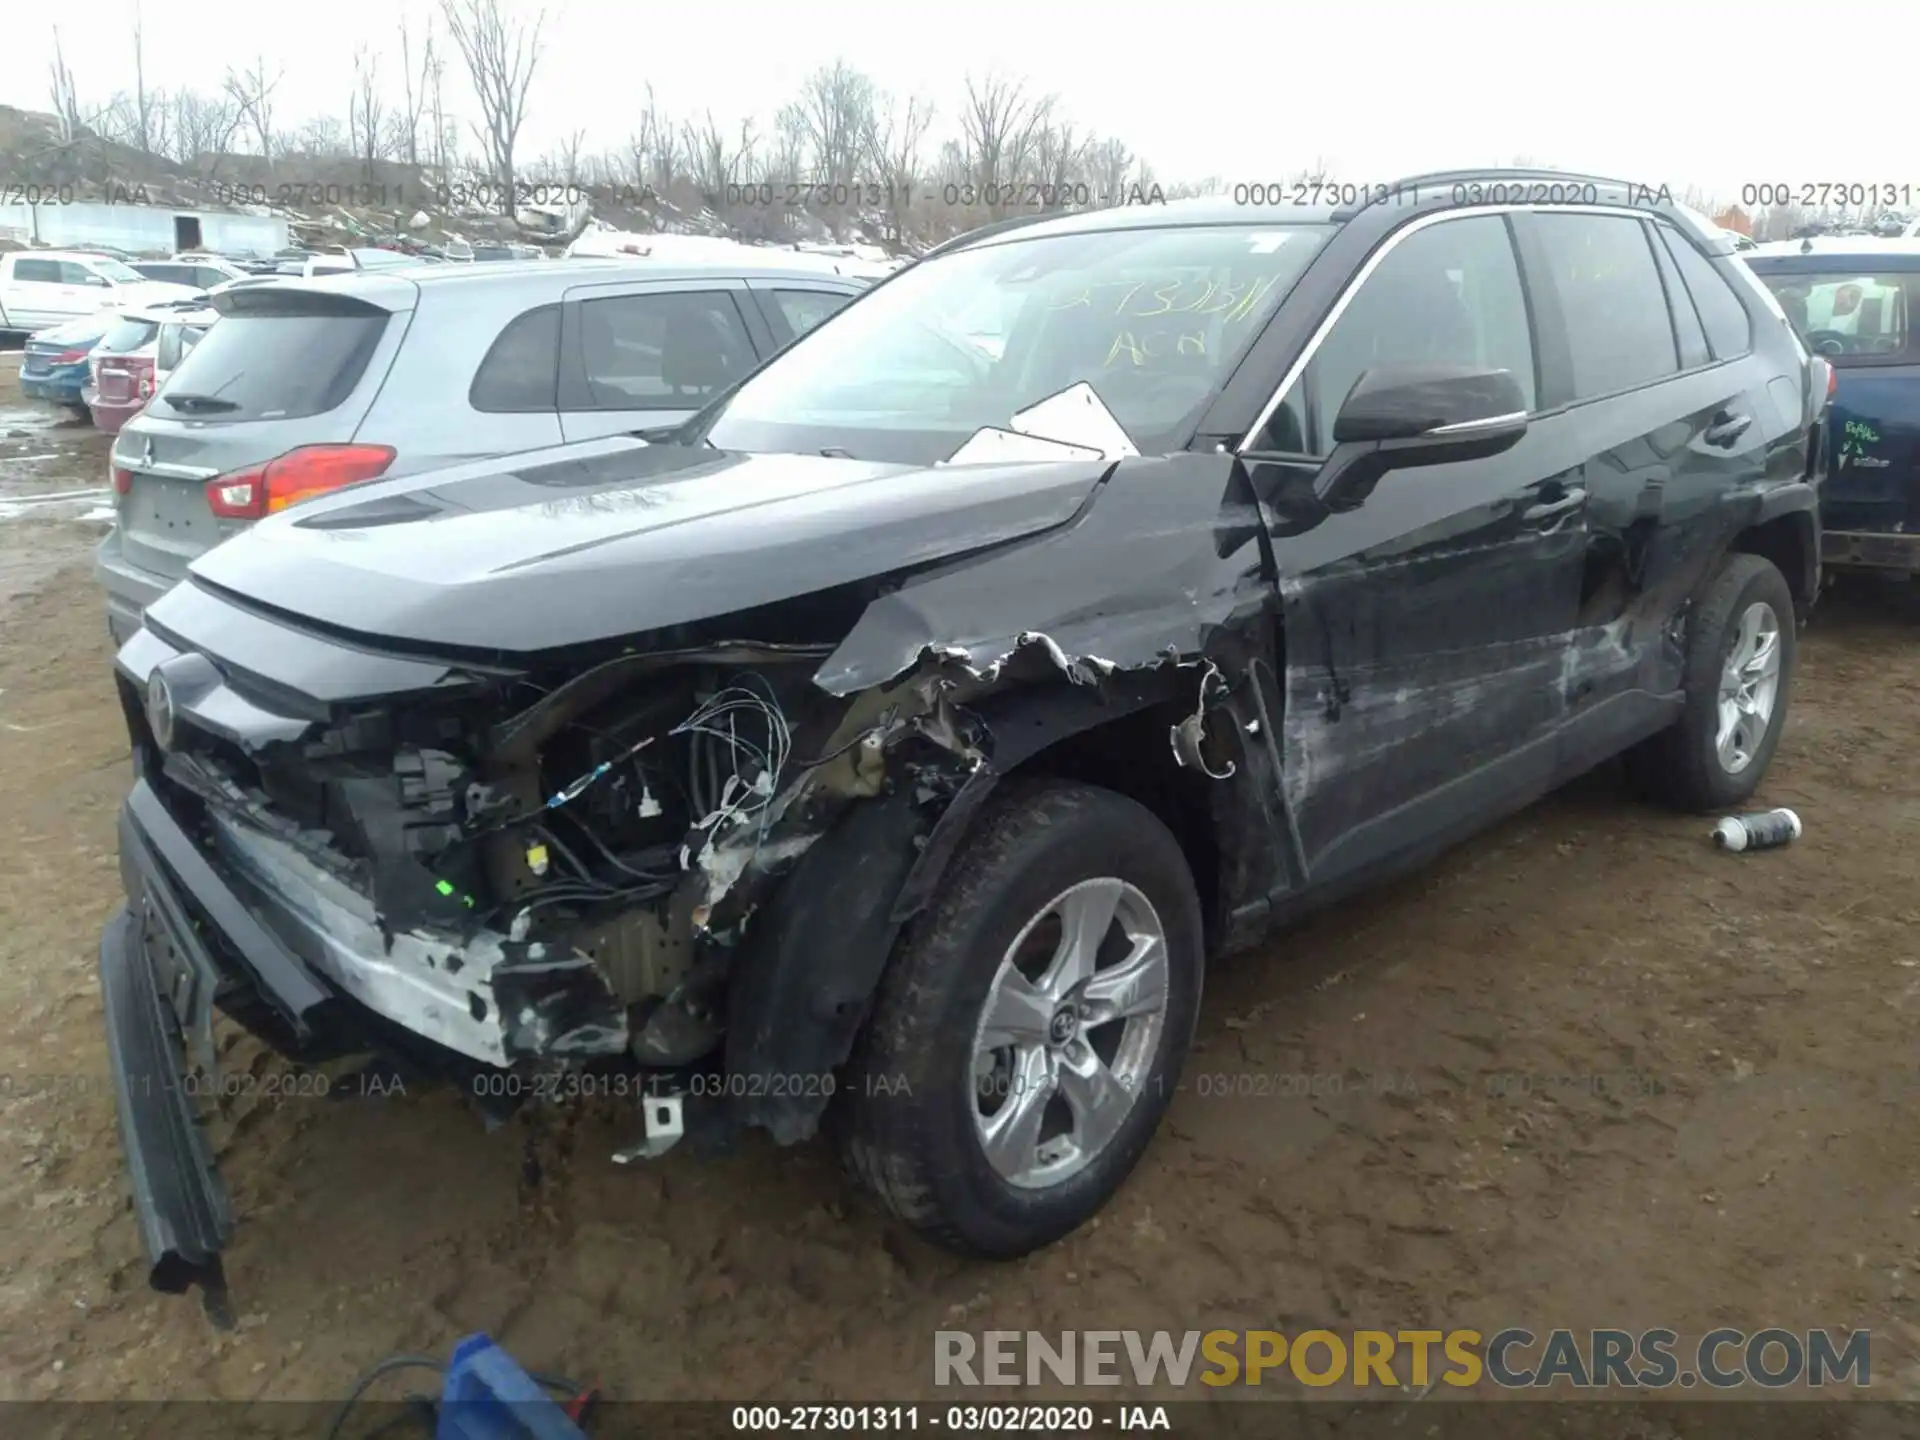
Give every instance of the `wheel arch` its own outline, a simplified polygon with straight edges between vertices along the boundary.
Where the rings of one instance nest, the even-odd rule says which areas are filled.
[[[929,903],[987,802],[1009,780],[1046,777],[1078,780],[1128,795],[1163,820],[1182,847],[1201,897],[1210,949],[1220,922],[1220,843],[1210,780],[1177,761],[1169,730],[1195,710],[1196,668],[1171,666],[1109,677],[1101,685],[1034,684],[968,704],[993,737],[992,759],[978,766],[930,826],[909,785],[851,808],[806,853],[774,892],[733,959],[724,1056],[735,1120],[768,1129],[778,1144],[798,1143],[814,1135],[832,1097],[835,1074],[850,1057],[902,928]]]

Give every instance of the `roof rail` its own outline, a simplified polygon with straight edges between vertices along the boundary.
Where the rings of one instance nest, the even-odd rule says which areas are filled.
[[[922,254],[919,259],[926,260],[1024,226],[1059,217],[1056,214],[1042,213],[1013,216],[978,227],[940,243]]]
[[[1428,173],[1406,177],[1397,182],[1398,187],[1409,188],[1446,182],[1459,182],[1476,178],[1494,177],[1570,181],[1626,187],[1633,183],[1621,178],[1542,168],[1486,166]]]

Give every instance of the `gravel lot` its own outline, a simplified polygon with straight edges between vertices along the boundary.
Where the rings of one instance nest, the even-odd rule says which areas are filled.
[[[824,1146],[620,1169],[607,1159],[634,1121],[611,1102],[488,1134],[454,1094],[241,1102],[217,1130],[242,1226],[228,1259],[240,1329],[216,1335],[194,1306],[148,1293],[108,1096],[95,960],[99,927],[119,901],[113,814],[129,777],[101,606],[85,564],[97,498],[31,499],[99,486],[105,441],[18,401],[11,355],[0,357],[0,807],[9,831],[0,902],[0,1228],[0,1397],[329,1397],[391,1350],[437,1351],[484,1327],[529,1363],[594,1377],[620,1397],[902,1399],[931,1393],[934,1329],[1670,1326],[1688,1336],[1718,1325],[1873,1328],[1875,1393],[1920,1395],[1914,1285],[1920,1217],[1914,1022],[1920,1007],[1920,905],[1912,847],[1920,831],[1920,605],[1908,591],[1834,591],[1804,639],[1790,725],[1763,799],[1799,808],[1808,833],[1792,848],[1740,858],[1713,852],[1703,822],[1641,808],[1602,770],[1396,887],[1335,910],[1210,976],[1198,1051],[1162,1136],[1098,1226],[1021,1265],[964,1264],[896,1231],[844,1192]],[[271,1062],[236,1040],[232,1063],[259,1075]]]

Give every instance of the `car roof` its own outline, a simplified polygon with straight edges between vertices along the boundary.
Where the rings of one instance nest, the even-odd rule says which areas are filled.
[[[13,252],[21,258],[43,260],[88,260],[118,257],[105,251],[98,250],[76,249],[44,250],[36,249]]]
[[[1920,259],[1920,237],[1832,236],[1815,236],[1794,240],[1766,242],[1743,256],[1747,261],[1807,257],[1845,258],[1906,257]]]
[[[1060,215],[1011,217],[939,244],[921,258],[928,259],[960,248],[1056,235],[1193,226],[1305,226],[1347,223],[1362,216],[1411,215],[1440,210],[1458,185],[1522,184],[1528,188],[1563,186],[1592,187],[1599,205],[1627,205],[1681,224],[1713,253],[1730,253],[1734,242],[1707,218],[1672,199],[1667,191],[1616,178],[1532,169],[1490,168],[1425,173],[1378,185],[1348,188],[1330,184],[1329,190],[1353,189],[1373,197],[1351,205],[1267,205],[1244,203],[1228,195],[1132,204]],[[1580,201],[1531,201],[1522,193],[1510,204],[1575,204]]]
[[[214,297],[222,305],[233,295],[295,290],[348,297],[393,310],[411,309],[421,293],[443,293],[456,287],[506,288],[555,297],[571,286],[634,280],[694,283],[718,279],[788,280],[798,282],[836,281],[858,293],[862,280],[812,268],[755,264],[747,262],[686,264],[614,257],[540,262],[522,260],[484,261],[455,264],[410,264],[326,273],[309,277],[283,276],[266,285],[237,288]]]

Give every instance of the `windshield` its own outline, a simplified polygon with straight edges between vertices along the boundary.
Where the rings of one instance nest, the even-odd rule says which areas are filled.
[[[1111,230],[990,243],[921,262],[839,312],[744,383],[710,421],[704,437],[721,448],[755,451],[843,451],[859,458],[925,464],[947,457],[981,427],[1006,426],[1013,415],[1078,383],[1088,382],[1142,453],[1163,453],[1183,444],[1239,358],[1330,231],[1325,227],[1221,225]]]
[[[91,266],[95,272],[117,283],[125,284],[134,283],[143,283],[147,278],[126,264],[108,257],[97,257],[92,259]]]
[[[1874,273],[1866,267],[1815,271],[1754,266],[1755,272],[1773,293],[1793,325],[1814,352],[1838,361],[1886,359],[1904,356],[1910,347],[1909,290],[1920,290],[1920,274]]]

